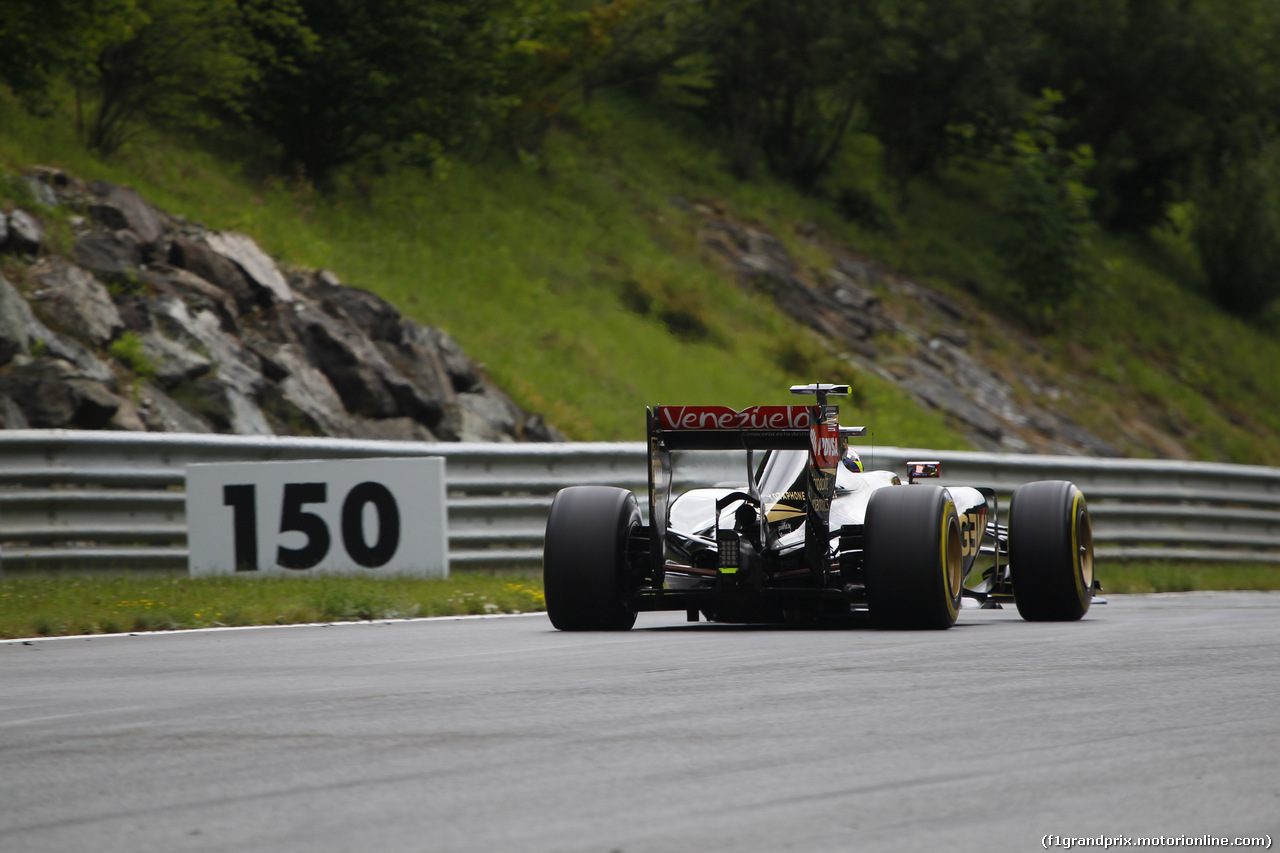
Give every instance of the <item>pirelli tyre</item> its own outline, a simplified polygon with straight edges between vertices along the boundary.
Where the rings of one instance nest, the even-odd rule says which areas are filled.
[[[1013,492],[1009,515],[1009,567],[1015,602],[1020,615],[1028,621],[1069,621],[1081,619],[1090,607],[1094,578],[1093,543],[1090,518],[1084,496],[1074,484],[1066,481],[1040,481],[1021,486]]]
[[[548,616],[556,629],[568,631],[596,631],[629,630],[634,624],[637,613],[629,601],[627,544],[632,532],[642,523],[635,497],[626,489],[594,486],[580,486],[562,489],[554,499],[548,519],[544,544],[544,587]]]
[[[871,496],[866,512],[864,530],[864,566],[868,609],[873,625],[883,629],[948,629],[955,623],[959,610],[963,579],[960,527],[956,506],[945,489],[934,485],[913,485],[879,489]]]

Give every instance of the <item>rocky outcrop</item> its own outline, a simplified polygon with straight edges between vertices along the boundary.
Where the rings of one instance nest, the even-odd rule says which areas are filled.
[[[877,375],[905,390],[927,407],[939,410],[975,447],[990,450],[1118,457],[1121,451],[1053,407],[1060,395],[1019,374],[1008,378],[972,353],[973,328],[998,324],[992,317],[979,317],[958,301],[928,286],[895,274],[876,263],[836,250],[830,269],[801,269],[778,237],[762,227],[738,221],[717,203],[691,203],[675,198],[674,205],[695,219],[702,244],[734,273],[741,285],[769,294],[780,309],[823,336],[834,350],[859,370]],[[1012,328],[1002,327],[995,332],[1013,341],[1021,337]],[[891,296],[895,306],[887,306],[879,293]]]
[[[212,231],[152,207],[135,190],[102,182],[84,183],[57,170],[39,169],[25,177],[33,209],[0,211],[0,252],[15,258],[0,277],[0,420],[5,428],[41,427],[459,441],[552,441],[564,438],[537,415],[521,408],[491,382],[448,333],[415,322],[372,293],[342,284],[332,272],[283,268],[244,233]],[[65,257],[47,247],[46,227],[53,217],[67,221],[72,233],[71,251]]]

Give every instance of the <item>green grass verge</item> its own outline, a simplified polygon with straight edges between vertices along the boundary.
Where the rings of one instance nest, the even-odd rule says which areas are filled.
[[[276,578],[142,578],[138,577],[21,579],[0,580],[0,639],[186,629],[226,626],[273,625],[543,611],[545,604],[541,578],[536,575],[487,575],[467,573],[441,581],[348,577]],[[1162,562],[1122,562],[1099,565],[1105,595],[1203,590],[1280,590],[1280,567],[1266,564],[1231,564],[1209,565]]]
[[[1225,590],[1280,591],[1280,565],[1263,563],[1242,563],[1208,564],[1160,561],[1101,562],[1097,568],[1097,575],[1103,586],[1103,595],[1112,594]]]
[[[545,607],[540,576],[461,574],[447,580],[385,579],[337,576],[305,578],[200,578],[90,577],[0,580],[0,638],[10,638],[186,629],[226,626],[291,624],[541,611]]]

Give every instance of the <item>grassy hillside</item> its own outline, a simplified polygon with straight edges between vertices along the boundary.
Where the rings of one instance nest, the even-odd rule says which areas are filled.
[[[445,328],[516,398],[577,440],[629,440],[643,437],[643,405],[661,402],[786,403],[788,384],[818,380],[852,380],[858,389],[852,421],[873,423],[879,443],[954,448],[966,446],[960,432],[889,382],[850,366],[831,345],[779,313],[768,296],[741,288],[696,236],[699,222],[689,203],[707,204],[774,232],[802,265],[816,270],[830,266],[833,252],[856,252],[946,293],[975,312],[987,305],[1000,313],[977,314],[973,350],[992,369],[1026,387],[1052,388],[1051,403],[1125,452],[1280,464],[1280,344],[1255,329],[1222,315],[1196,292],[1200,285],[1181,236],[1172,230],[1138,242],[1095,239],[1095,288],[1061,315],[1058,332],[1037,337],[1022,328],[994,249],[1004,226],[994,190],[1002,176],[973,167],[913,187],[913,205],[897,214],[879,187],[877,153],[871,140],[852,148],[838,174],[864,197],[879,201],[891,226],[868,228],[841,218],[830,203],[766,180],[733,180],[713,142],[698,131],[625,102],[599,99],[552,134],[539,160],[517,164],[496,156],[479,165],[456,163],[434,176],[403,173],[343,188],[324,199],[305,186],[251,178],[251,168],[177,140],[155,137],[140,141],[109,163],[97,162],[77,146],[68,119],[35,120],[0,100],[0,167],[12,172],[37,163],[137,187],[152,202],[210,226],[247,231],[286,262],[330,268],[346,283],[377,292],[420,321]],[[887,335],[876,346],[889,357],[913,344]]]

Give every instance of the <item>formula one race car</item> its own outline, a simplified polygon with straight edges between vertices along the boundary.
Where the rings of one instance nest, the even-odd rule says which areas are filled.
[[[1012,495],[1007,526],[997,521],[997,492],[987,488],[916,483],[941,476],[938,461],[908,462],[906,486],[892,471],[865,471],[848,438],[866,433],[863,427],[839,427],[837,406],[827,404],[827,396],[849,394],[847,385],[792,386],[791,393],[816,396],[816,405],[751,407],[740,411],[718,406],[656,406],[648,409],[649,525],[644,525],[634,494],[623,488],[580,486],[560,490],[549,513],[544,546],[545,595],[549,618],[559,630],[629,630],[639,611],[685,610],[689,620],[747,623],[829,621],[870,622],[879,628],[946,629],[955,623],[963,596],[993,608],[1011,600],[1027,621],[1078,620],[1088,611],[1095,586],[1090,518],[1083,494],[1069,481],[1041,481],[1019,486]],[[672,451],[746,450],[746,485],[696,488],[672,498]],[[978,569],[980,580],[968,588],[965,580]]]

